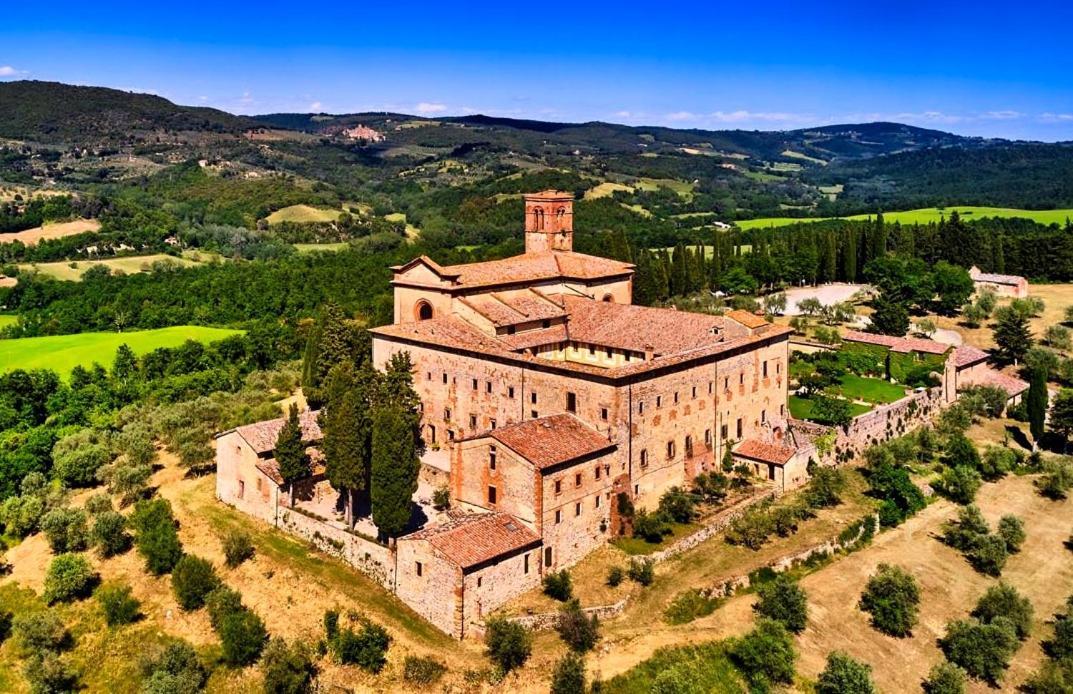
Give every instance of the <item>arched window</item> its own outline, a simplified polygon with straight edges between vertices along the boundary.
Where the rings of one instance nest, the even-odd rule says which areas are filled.
[[[557,221],[561,228],[561,226],[566,214],[565,208],[559,207],[556,213]]]
[[[535,224],[535,230],[544,230],[544,210],[541,208],[537,208],[534,210]]]
[[[420,321],[432,319],[435,313],[432,306],[428,301],[422,300],[415,305],[415,319]]]
[[[603,295],[602,301],[605,302],[609,302],[607,303],[613,302],[613,297],[610,293]]]

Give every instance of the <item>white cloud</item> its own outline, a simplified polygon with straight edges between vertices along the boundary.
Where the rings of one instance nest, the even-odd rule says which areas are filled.
[[[7,77],[16,75],[21,73],[13,67],[9,65],[0,66],[0,77]]]
[[[1064,122],[1073,121],[1073,113],[1054,113],[1049,112],[1041,114],[1040,119],[1045,122]]]
[[[318,112],[322,110],[322,103],[319,101],[314,101],[308,105],[308,110],[311,112]]]
[[[630,118],[634,115],[629,111],[625,110],[621,110],[614,113],[613,115],[620,118]]]
[[[816,121],[815,117],[809,114],[804,114],[784,112],[754,112],[746,110],[737,110],[732,112],[717,111],[710,114],[710,118],[715,121],[727,123],[750,122],[793,122]]]
[[[666,120],[673,122],[680,122],[693,120],[697,119],[697,115],[688,111],[679,111],[670,113],[665,116]]]
[[[422,114],[428,114],[441,113],[447,110],[447,106],[441,103],[421,102],[415,106],[417,113]]]
[[[982,114],[982,118],[992,120],[1008,120],[1022,118],[1025,114],[1015,110],[999,110],[997,111],[989,111]]]

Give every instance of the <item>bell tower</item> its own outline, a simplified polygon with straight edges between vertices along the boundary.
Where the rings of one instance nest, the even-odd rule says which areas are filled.
[[[563,251],[572,251],[573,233],[572,207],[573,193],[551,190],[524,195],[525,207],[525,252],[530,253],[552,250]]]

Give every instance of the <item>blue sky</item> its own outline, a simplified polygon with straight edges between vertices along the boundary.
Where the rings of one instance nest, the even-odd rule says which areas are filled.
[[[50,2],[10,3],[0,11],[0,79],[36,79],[98,85],[156,93],[182,104],[207,105],[238,113],[387,110],[434,115],[473,113],[569,121],[599,120],[680,127],[780,129],[839,122],[892,120],[973,135],[1073,141],[1073,57],[1064,35],[1073,24],[1073,2],[764,2],[520,2],[242,3],[188,1],[182,3]]]

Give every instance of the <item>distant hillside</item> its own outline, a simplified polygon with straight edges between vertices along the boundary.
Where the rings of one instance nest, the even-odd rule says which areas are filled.
[[[258,125],[251,120],[211,108],[179,106],[159,96],[121,91],[109,88],[77,86],[41,81],[0,82],[0,136],[58,144],[95,144],[127,139],[137,134],[156,131],[173,132],[187,131],[237,134]]]

